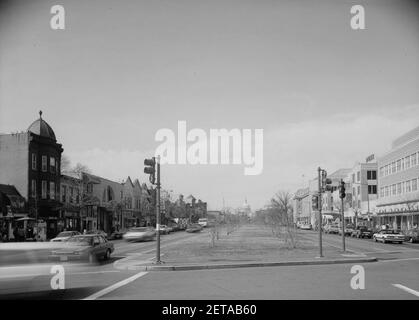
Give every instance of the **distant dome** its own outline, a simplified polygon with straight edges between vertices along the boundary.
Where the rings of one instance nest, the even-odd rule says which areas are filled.
[[[52,139],[52,140],[56,140],[55,134],[53,130],[49,124],[44,120],[42,118],[42,111],[39,112],[40,115],[39,119],[36,120],[29,126],[28,131],[40,136]]]

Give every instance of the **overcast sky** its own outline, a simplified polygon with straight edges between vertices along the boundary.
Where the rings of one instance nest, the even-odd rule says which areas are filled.
[[[192,194],[208,202],[211,209],[221,208],[224,196],[226,205],[241,206],[246,196],[253,209],[263,206],[277,190],[294,191],[314,176],[319,165],[331,172],[342,167],[348,167],[374,153],[378,156],[388,150],[393,139],[419,124],[419,10],[415,1],[322,1],[236,0],[70,1],[62,0],[66,15],[66,30],[50,29],[50,9],[55,1],[0,1],[0,133],[25,130],[43,109],[43,118],[52,126],[66,154],[74,164],[80,162],[89,166],[94,174],[118,181],[129,176],[146,181],[143,171],[143,159],[152,155],[159,144],[153,138],[159,128],[177,129],[177,120],[186,120],[188,128],[264,129],[264,170],[260,176],[244,176],[242,165],[216,166],[167,165],[162,168],[163,187],[187,195]],[[350,26],[350,7],[355,4],[365,5],[366,29],[354,31]]]

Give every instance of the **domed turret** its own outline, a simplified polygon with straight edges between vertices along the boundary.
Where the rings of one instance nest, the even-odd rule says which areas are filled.
[[[36,120],[29,126],[28,131],[29,131],[37,135],[51,139],[55,141],[56,141],[55,133],[51,127],[46,121],[42,119],[42,111],[39,111],[39,115],[40,115],[39,119]]]

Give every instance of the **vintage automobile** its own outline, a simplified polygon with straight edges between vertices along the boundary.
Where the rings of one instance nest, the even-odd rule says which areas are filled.
[[[351,236],[351,235],[354,230],[354,226],[350,224],[348,224],[344,226],[345,237],[346,236]],[[338,234],[341,235],[342,235],[342,229],[340,226]]]
[[[405,240],[405,236],[401,233],[395,230],[387,229],[385,230],[381,230],[373,235],[373,240],[376,242],[381,241],[384,243],[390,242],[403,243]]]
[[[169,234],[172,229],[173,228],[170,228],[166,225],[160,225],[160,234]]]
[[[199,224],[203,227],[207,227],[208,223],[208,219],[206,218],[201,218],[198,220],[198,224]]]
[[[102,230],[90,230],[89,232],[88,230],[86,234],[91,235],[93,235],[98,234],[102,236],[106,239],[108,238],[108,236],[106,232]]]
[[[195,223],[193,224],[189,224],[186,229],[186,232],[190,233],[199,232],[204,228],[200,225],[201,224]]]
[[[114,250],[114,246],[112,242],[108,242],[103,236],[96,234],[90,235],[77,235],[70,238],[65,242],[65,246],[58,249],[52,251],[49,257],[50,260],[68,261],[73,260],[87,260],[92,263],[101,258],[105,260],[109,259],[111,254]]]
[[[127,241],[150,241],[155,239],[156,235],[156,230],[152,227],[135,227],[130,229],[123,235],[123,239]]]
[[[67,240],[71,237],[76,235],[80,235],[80,232],[76,231],[65,231],[61,232],[54,238],[49,241],[54,242],[62,242]]]
[[[339,232],[339,225],[337,223],[334,223],[330,224],[326,224],[324,227],[324,229],[325,233],[332,234],[338,234]]]
[[[353,237],[360,238],[372,238],[374,232],[373,231],[373,230],[365,226],[357,226],[352,232],[351,236]]]
[[[302,224],[300,227],[301,230],[312,230],[312,225],[310,224]]]

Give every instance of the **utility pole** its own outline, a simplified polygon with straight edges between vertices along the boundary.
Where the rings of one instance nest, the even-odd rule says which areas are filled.
[[[161,264],[160,255],[160,218],[161,220],[160,213],[160,192],[161,188],[160,177],[160,156],[157,156],[156,167],[157,173],[156,202],[156,216],[157,214],[156,221],[157,239],[156,260],[156,264]]]
[[[345,228],[344,209],[344,199],[346,195],[345,192],[345,184],[343,180],[344,179],[341,179],[339,191],[339,195],[341,199],[341,210],[342,228],[342,238],[343,252],[347,251],[346,250],[345,243]]]
[[[320,258],[323,257],[322,242],[322,201],[321,197],[322,193],[322,170],[319,166],[318,168],[318,213],[319,211],[318,217],[319,237],[319,256]]]

